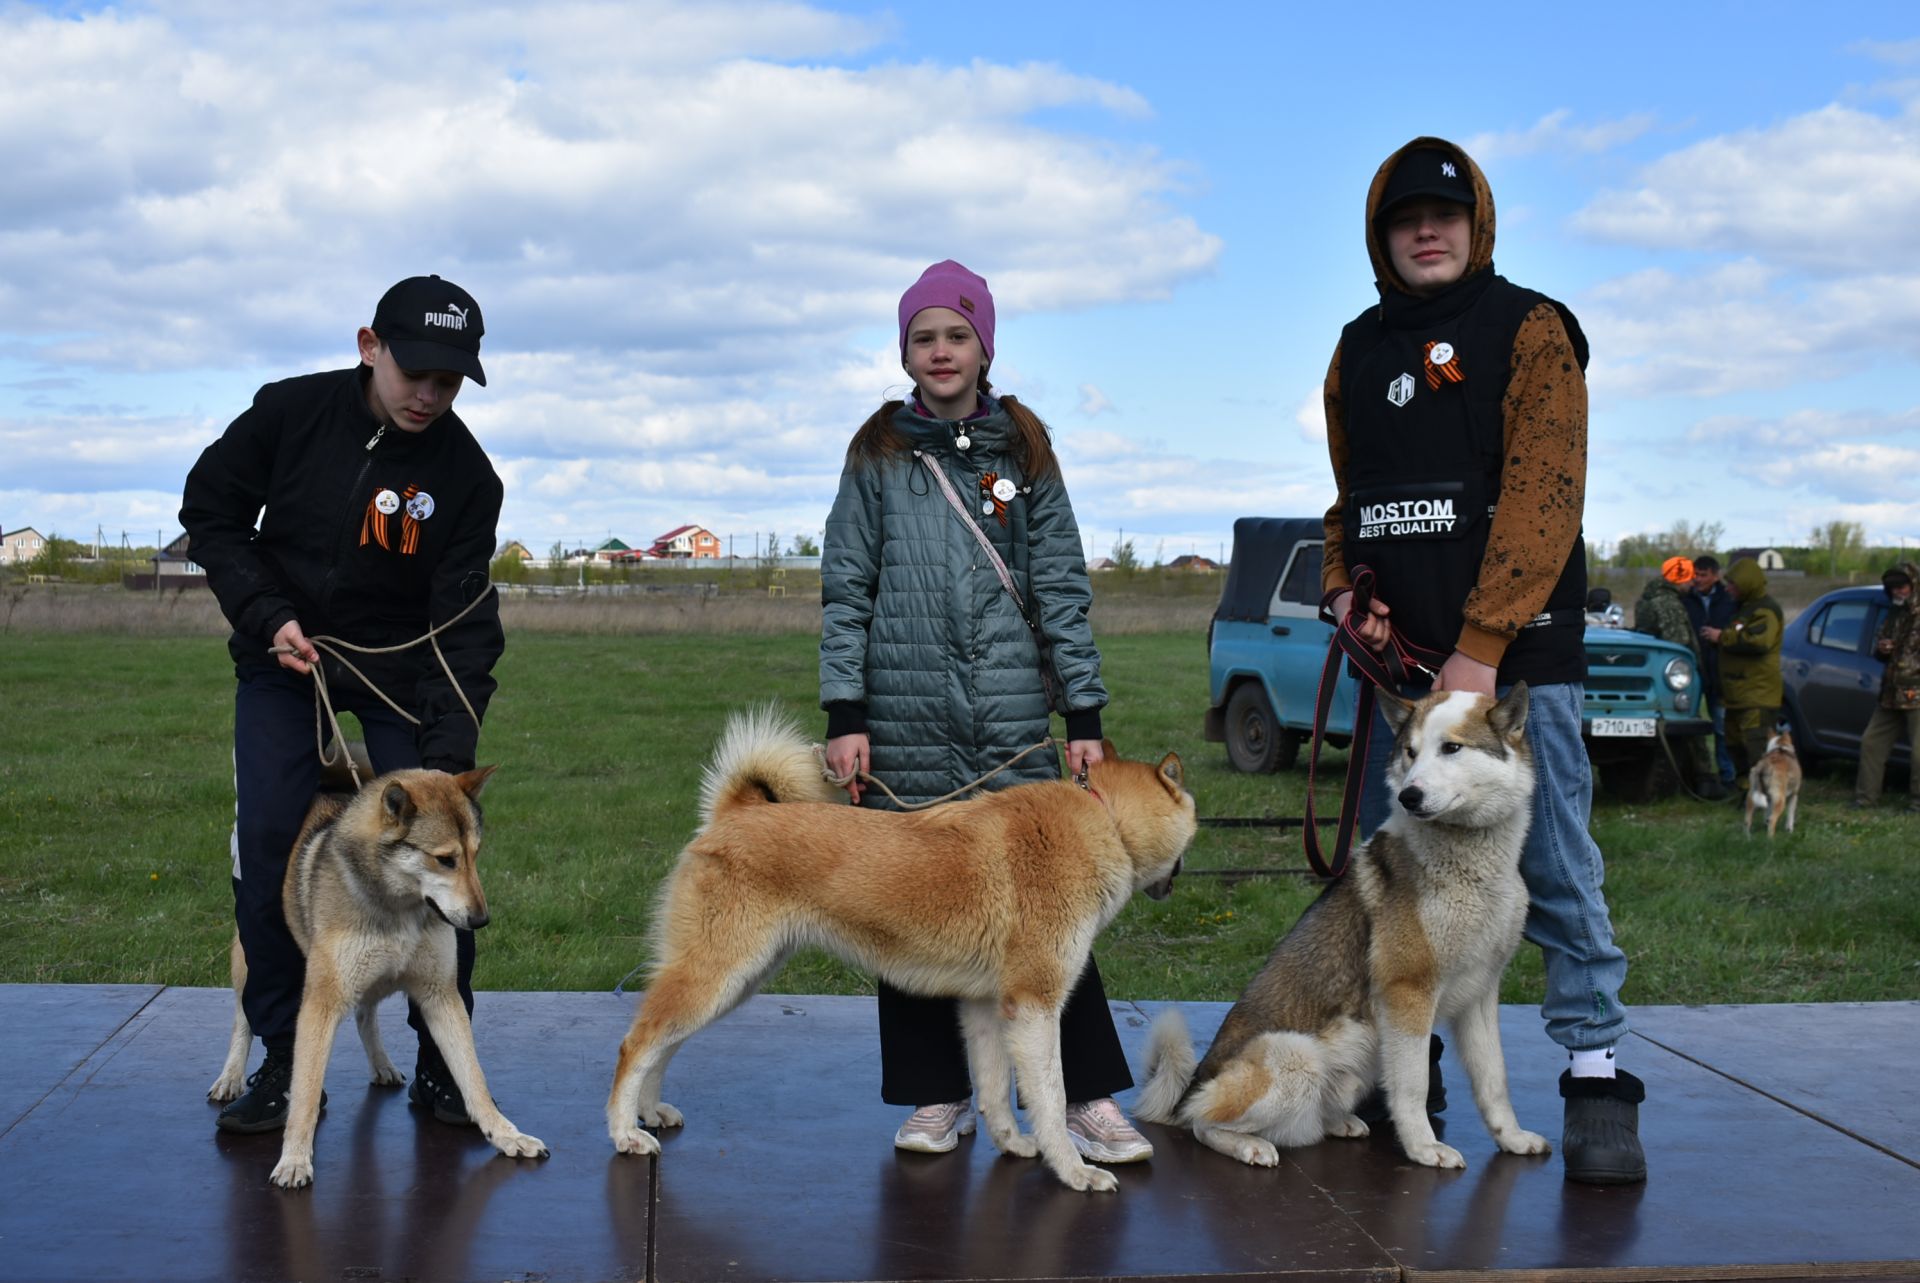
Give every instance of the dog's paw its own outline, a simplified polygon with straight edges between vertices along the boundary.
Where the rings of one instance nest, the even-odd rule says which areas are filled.
[[[1542,1135],[1521,1129],[1515,1128],[1495,1136],[1496,1143],[1503,1152],[1518,1155],[1543,1155],[1551,1152],[1550,1142]]]
[[[1408,1151],[1408,1157],[1420,1165],[1444,1169],[1464,1169],[1466,1165],[1461,1154],[1450,1146],[1436,1140],[1430,1143],[1419,1144]]]
[[[611,1135],[616,1152],[638,1155],[651,1155],[660,1153],[661,1146],[657,1138],[637,1125],[613,1131]]]
[[[313,1166],[311,1158],[282,1157],[271,1172],[269,1180],[272,1184],[283,1189],[294,1189],[311,1185],[313,1177]]]
[[[1327,1134],[1335,1137],[1351,1139],[1367,1138],[1370,1134],[1370,1126],[1354,1114],[1349,1113],[1332,1124],[1328,1129]]]
[[[1039,1150],[1035,1138],[1030,1134],[1024,1133],[1015,1128],[1001,1130],[989,1127],[989,1132],[992,1140],[1001,1153],[1007,1156],[1030,1159],[1038,1156]]]
[[[643,1105],[638,1113],[640,1118],[647,1126],[668,1128],[683,1126],[684,1117],[681,1111],[667,1102],[658,1102],[650,1109]]]
[[[504,1155],[516,1158],[550,1158],[550,1150],[539,1138],[516,1131],[510,1131],[500,1136],[491,1138],[493,1145]]]
[[[1082,1163],[1076,1169],[1070,1168],[1061,1174],[1061,1179],[1074,1190],[1093,1192],[1111,1192],[1117,1189],[1118,1179],[1113,1173],[1102,1168]]]
[[[1274,1144],[1262,1137],[1244,1134],[1235,1136],[1231,1142],[1234,1157],[1245,1164],[1264,1167],[1276,1167],[1279,1162],[1279,1152]]]
[[[242,1092],[244,1084],[243,1074],[236,1072],[222,1073],[207,1090],[207,1098],[210,1102],[225,1103],[238,1098]]]
[[[370,1080],[374,1085],[388,1087],[397,1087],[405,1084],[407,1078],[390,1062],[372,1068]]]

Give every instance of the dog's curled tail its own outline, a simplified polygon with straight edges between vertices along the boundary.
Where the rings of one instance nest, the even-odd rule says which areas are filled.
[[[1186,1022],[1177,1008],[1170,1008],[1157,1018],[1151,1030],[1145,1065],[1147,1081],[1136,1101],[1134,1112],[1137,1117],[1156,1123],[1168,1124],[1176,1121],[1176,1113],[1196,1070],[1197,1061]]]
[[[847,796],[824,779],[812,746],[793,720],[770,704],[730,715],[716,750],[703,775],[700,806],[703,829],[721,812],[738,806],[786,802],[834,802]]]

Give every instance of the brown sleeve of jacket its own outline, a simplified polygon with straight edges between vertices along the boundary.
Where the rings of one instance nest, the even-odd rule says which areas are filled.
[[[1347,499],[1346,480],[1347,448],[1344,426],[1344,413],[1340,391],[1340,349],[1337,344],[1323,386],[1323,405],[1326,424],[1328,449],[1337,495],[1323,518],[1324,537],[1322,577],[1323,593],[1350,586],[1351,580],[1344,559],[1344,540],[1343,517]]]
[[[1483,663],[1497,665],[1523,624],[1541,612],[1573,549],[1587,497],[1587,382],[1559,314],[1550,303],[1542,303],[1527,315],[1514,339],[1511,373],[1501,411],[1507,455],[1500,479],[1500,504],[1487,537],[1487,556],[1480,564],[1480,580],[1467,595],[1464,624],[1455,647]],[[1323,522],[1327,541],[1319,563],[1321,592],[1349,586],[1342,523],[1347,503],[1347,434],[1345,409],[1340,402],[1340,350],[1336,346],[1321,394],[1327,417],[1327,458],[1333,465],[1334,500]]]
[[[1542,302],[1523,321],[1514,343],[1509,384],[1502,407],[1505,452],[1500,495],[1478,581],[1464,603],[1464,624],[1455,649],[1496,667],[1519,629],[1541,612],[1578,538],[1582,523],[1587,456],[1587,392],[1584,376],[1556,308]]]

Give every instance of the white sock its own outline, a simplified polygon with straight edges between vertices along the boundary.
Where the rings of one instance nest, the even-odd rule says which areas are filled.
[[[1570,1051],[1572,1077],[1612,1078],[1616,1076],[1614,1046],[1600,1049]]]

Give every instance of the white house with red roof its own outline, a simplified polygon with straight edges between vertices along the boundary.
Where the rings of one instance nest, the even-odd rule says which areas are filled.
[[[688,559],[718,558],[722,555],[720,539],[704,527],[688,524],[676,528],[656,538],[649,552],[656,557],[671,559]]]

